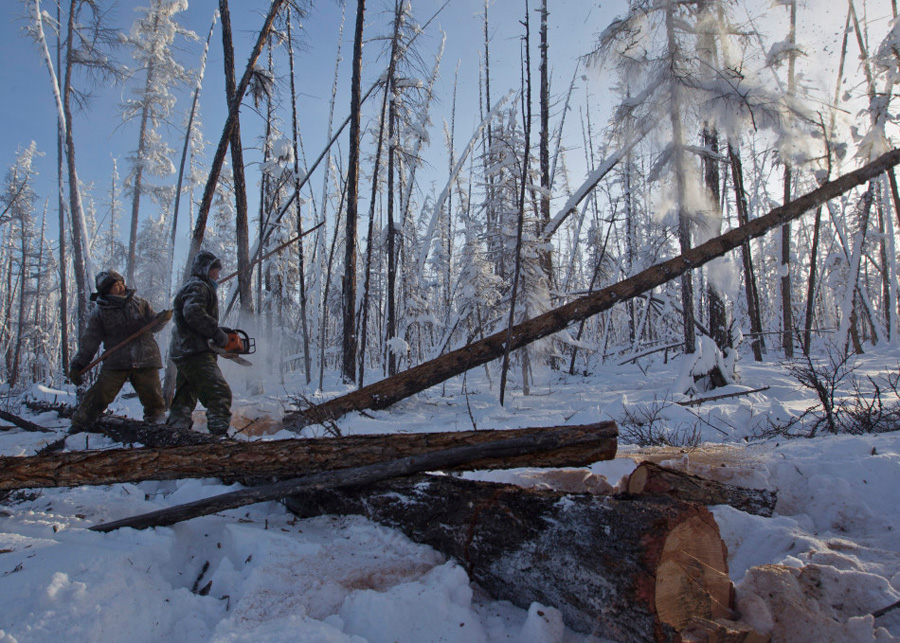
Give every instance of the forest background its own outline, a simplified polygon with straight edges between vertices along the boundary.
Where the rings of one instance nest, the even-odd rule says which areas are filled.
[[[61,383],[97,269],[115,267],[159,310],[168,306],[196,240],[223,257],[227,272],[243,271],[220,292],[230,324],[256,333],[274,372],[304,371],[307,384],[321,389],[326,372],[339,371],[344,382],[359,384],[407,368],[626,277],[791,199],[889,149],[897,129],[891,108],[898,63],[895,2],[644,2],[616,3],[542,2],[284,3],[262,50],[240,111],[240,136],[231,144],[219,181],[209,182],[210,166],[228,114],[224,42],[232,41],[237,81],[272,3],[243,1],[230,8],[231,36],[223,38],[221,3],[151,0],[148,7],[77,0],[61,3],[25,1],[4,6],[2,82],[11,92],[0,108],[0,148],[6,157],[0,223],[0,343],[4,383],[12,389]],[[589,372],[595,363],[662,347],[712,359],[704,386],[730,381],[740,351],[760,361],[771,350],[787,356],[826,343],[859,351],[898,336],[898,286],[894,222],[900,210],[892,173],[733,254],[511,356],[511,382],[524,390],[553,371]],[[356,18],[363,11],[359,118],[352,117]],[[324,221],[314,232],[253,265],[253,261]],[[215,186],[205,226],[202,194]],[[48,61],[62,90],[56,102]]]

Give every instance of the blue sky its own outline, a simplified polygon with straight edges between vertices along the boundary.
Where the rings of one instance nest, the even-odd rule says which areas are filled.
[[[34,140],[45,155],[37,162],[40,205],[49,196],[51,219],[55,219],[56,115],[48,72],[42,64],[38,48],[23,32],[23,16],[33,3],[3,2],[4,20],[0,21],[0,83],[8,90],[0,106],[0,161],[5,171],[15,159],[16,150]],[[458,67],[456,147],[464,146],[478,121],[478,70],[483,49],[482,26],[483,0],[452,0],[420,39],[420,54],[430,67],[440,41],[440,29],[447,34],[433,120],[432,153],[444,159],[441,119],[449,114],[453,81]],[[98,220],[105,215],[113,158],[118,159],[120,177],[127,173],[127,156],[137,145],[137,123],[122,123],[119,107],[130,88],[144,80],[141,75],[123,86],[97,86],[88,108],[75,114],[73,128],[79,177],[92,185]],[[300,126],[306,152],[311,161],[323,148],[342,6],[334,0],[321,0],[303,21],[303,48],[297,55]],[[572,79],[577,57],[590,49],[597,33],[613,19],[621,3],[600,3],[577,0],[550,0],[550,38],[553,91],[560,94]],[[492,99],[519,85],[519,61],[524,3],[517,0],[496,0],[490,4]],[[201,100],[201,112],[210,155],[224,123],[224,91],[222,77],[221,33],[218,26],[213,36]],[[231,3],[238,75],[242,70],[269,3],[258,0],[243,0]],[[242,128],[250,192],[259,177],[253,166],[260,160],[257,145],[262,120],[244,102]],[[189,8],[178,21],[205,39],[216,2],[191,0]],[[368,0],[366,34],[369,38],[387,34],[393,2]],[[348,3],[340,72],[341,96],[349,85],[355,2]],[[148,0],[121,0],[109,13],[111,24],[125,31]],[[364,85],[368,86],[381,71],[384,63],[373,55],[382,43],[370,42],[365,49]],[[435,0],[412,1],[414,17],[422,24],[443,4]],[[181,42],[185,49],[178,57],[187,66],[196,67],[202,44]],[[174,121],[181,124],[190,106],[188,91],[179,92]],[[174,129],[162,133],[180,154],[182,132]],[[537,2],[532,0],[532,36],[536,47],[538,25]],[[334,118],[339,122],[348,114],[347,100],[339,100]],[[134,64],[125,50],[116,55],[123,64]],[[285,105],[280,115],[289,129],[290,110]],[[153,213],[155,204],[142,205],[142,216]],[[50,0],[41,0],[44,11],[55,10]],[[537,50],[532,54],[537,84]],[[120,219],[121,234],[127,236],[127,225]],[[287,75],[286,63],[277,73]],[[51,51],[56,40],[49,33]],[[438,171],[435,181],[444,180]]]

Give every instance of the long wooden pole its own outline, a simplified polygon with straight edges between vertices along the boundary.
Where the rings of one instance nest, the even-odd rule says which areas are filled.
[[[173,314],[173,310],[165,310],[156,315],[153,320],[148,323],[111,348],[107,350],[85,367],[77,373],[78,377],[82,375],[104,360],[142,335],[153,330],[169,321]]]

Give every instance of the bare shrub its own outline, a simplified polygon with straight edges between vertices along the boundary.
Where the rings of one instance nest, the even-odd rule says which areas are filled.
[[[620,438],[623,442],[637,445],[643,447],[651,446],[696,447],[702,442],[701,433],[697,425],[675,429],[671,429],[663,416],[663,411],[673,403],[668,398],[660,399],[655,397],[652,403],[639,403],[623,406],[623,417],[619,420]]]

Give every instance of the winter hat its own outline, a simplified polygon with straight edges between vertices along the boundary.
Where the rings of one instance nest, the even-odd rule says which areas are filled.
[[[106,270],[100,272],[96,275],[95,282],[97,292],[101,295],[107,294],[109,290],[115,282],[120,281],[124,283],[125,281],[124,277],[116,271],[112,270]]]

